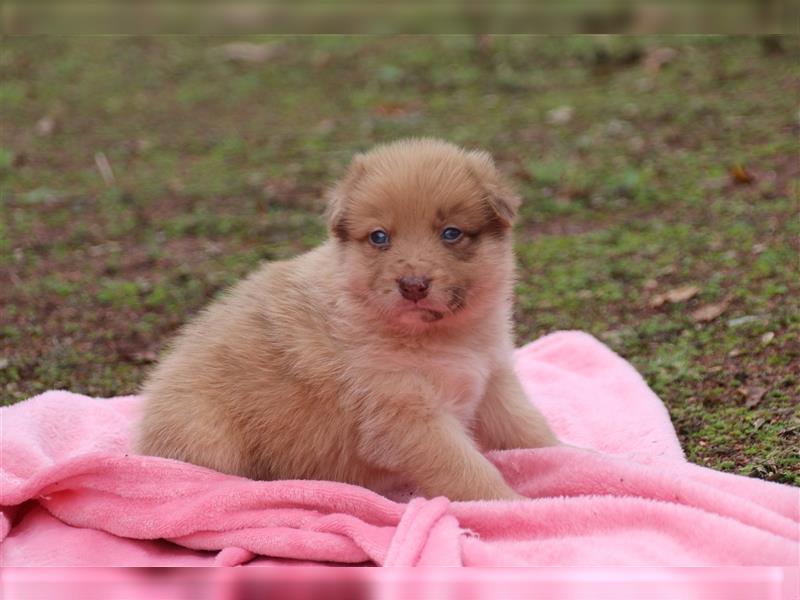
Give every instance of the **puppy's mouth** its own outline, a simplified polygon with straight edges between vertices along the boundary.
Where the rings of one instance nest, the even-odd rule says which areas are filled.
[[[418,306],[410,308],[410,312],[414,312],[419,313],[422,321],[427,322],[433,322],[438,321],[444,318],[444,313],[440,311]]]
[[[443,305],[433,302],[430,298],[426,298],[419,300],[401,299],[401,305],[403,312],[414,313],[419,314],[420,318],[423,322],[433,322],[441,320],[447,315],[452,315],[460,311],[466,306],[465,291],[463,288],[455,287],[447,290],[447,300]]]

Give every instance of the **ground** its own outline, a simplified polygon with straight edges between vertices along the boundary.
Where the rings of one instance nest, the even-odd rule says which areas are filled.
[[[170,335],[216,293],[265,260],[292,256],[324,238],[321,197],[354,152],[404,135],[432,135],[491,151],[526,198],[517,230],[519,277],[516,317],[519,344],[558,329],[586,329],[634,364],[666,404],[690,461],[722,470],[800,486],[800,220],[798,212],[799,39],[544,37],[366,37],[248,38],[249,47],[221,37],[126,37],[4,38],[0,58],[0,203],[0,396],[6,405],[54,387],[102,397],[134,392]]]

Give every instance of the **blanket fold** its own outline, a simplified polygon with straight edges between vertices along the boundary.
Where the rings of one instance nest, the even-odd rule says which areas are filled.
[[[492,452],[489,456],[513,487],[531,499],[520,502],[451,502],[444,498],[415,498],[407,503],[396,502],[359,487],[324,481],[251,481],[185,463],[130,453],[131,431],[142,400],[136,396],[96,399],[61,391],[49,392],[0,410],[0,560],[3,566],[216,565],[295,563],[455,566],[545,565],[592,566],[645,565],[649,566],[796,565],[800,562],[800,489],[714,471],[686,462],[665,407],[631,366],[591,336],[578,332],[556,332],[516,351],[517,369],[525,389],[565,442],[596,450],[596,454],[570,447]]]

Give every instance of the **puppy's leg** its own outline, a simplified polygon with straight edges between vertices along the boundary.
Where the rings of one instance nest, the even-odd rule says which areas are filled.
[[[401,394],[390,398],[372,397],[371,408],[360,418],[359,437],[359,455],[369,463],[399,473],[408,478],[428,497],[443,495],[453,500],[524,499],[507,484],[498,470],[484,456],[456,418],[437,409],[434,402],[420,402],[420,397],[405,397]]]
[[[531,404],[510,365],[496,369],[492,374],[483,399],[476,414],[475,434],[480,444],[487,450],[493,449],[535,448],[560,445],[560,443],[539,411]]]

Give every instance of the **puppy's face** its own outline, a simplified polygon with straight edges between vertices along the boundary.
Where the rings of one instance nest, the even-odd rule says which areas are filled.
[[[356,301],[384,324],[413,331],[457,322],[459,316],[479,314],[498,302],[504,302],[510,293],[513,267],[510,228],[519,200],[501,178],[488,155],[464,150],[436,140],[409,140],[383,146],[354,159],[344,180],[332,191],[329,209],[329,227],[340,248],[346,291]]]

